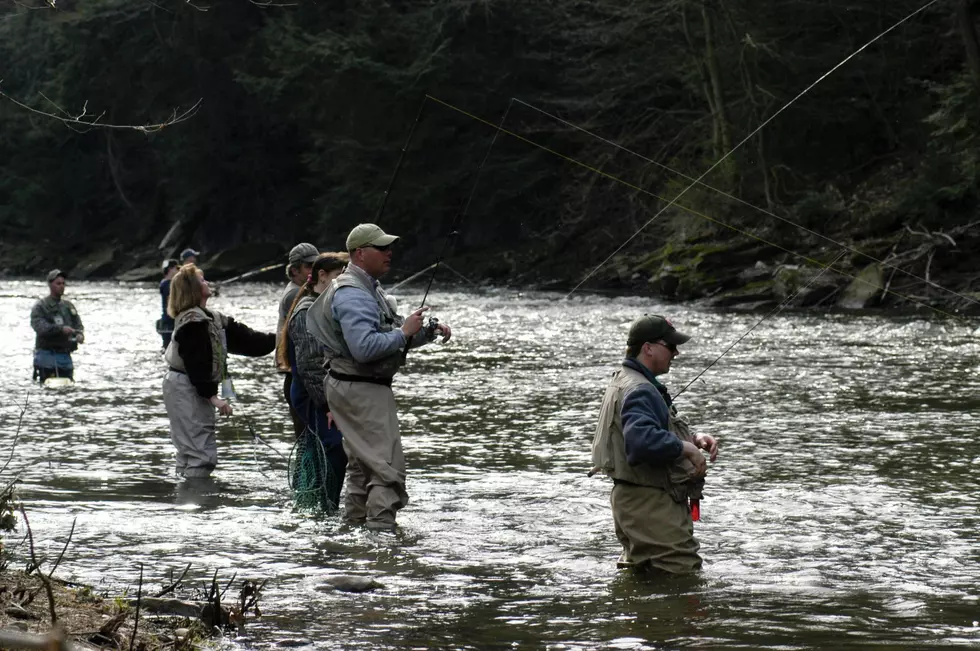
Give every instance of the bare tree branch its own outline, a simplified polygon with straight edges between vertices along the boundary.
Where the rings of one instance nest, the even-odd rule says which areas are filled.
[[[40,570],[40,565],[37,560],[35,552],[34,542],[32,530],[24,506],[20,505],[19,509],[24,520],[28,535],[30,553],[33,566],[38,571],[38,575],[43,583],[48,599],[52,625],[57,623],[57,616],[55,608],[54,596],[49,579]]]
[[[0,470],[0,474],[6,471],[14,456],[17,444],[20,436],[23,419],[28,406],[30,395],[30,391],[28,391],[23,408],[22,409],[19,416],[15,436],[12,443],[9,457]]]
[[[104,113],[94,116],[89,116],[87,110],[87,100],[83,105],[81,113],[73,116],[49,99],[45,97],[59,111],[65,115],[43,111],[26,104],[1,91],[0,97],[30,112],[60,121],[73,130],[75,125],[85,127],[83,132],[93,128],[128,130],[133,130],[145,133],[154,133],[188,120],[195,115],[203,102],[203,98],[198,100],[192,107],[180,113],[175,108],[172,112],[170,118],[163,122],[141,125],[112,124],[101,122]]]

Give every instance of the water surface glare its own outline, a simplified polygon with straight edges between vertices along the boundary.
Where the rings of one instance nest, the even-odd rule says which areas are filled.
[[[235,404],[274,449],[254,444],[241,415],[219,420],[219,463],[212,491],[190,492],[176,480],[161,393],[164,367],[153,322],[160,314],[156,286],[69,282],[68,291],[86,325],[87,342],[75,356],[77,385],[59,390],[31,388],[32,336],[27,315],[43,284],[0,280],[0,466],[6,459],[25,397],[31,392],[12,466],[24,472],[21,490],[42,554],[56,557],[76,516],[79,524],[58,574],[112,590],[135,589],[141,561],[152,584],[166,585],[165,571],[192,563],[190,585],[202,586],[212,573],[270,580],[263,599],[263,617],[250,622],[241,644],[258,649],[308,644],[323,648],[771,649],[976,647],[980,641],[980,569],[977,542],[980,519],[980,339],[970,326],[927,319],[853,315],[781,315],[766,322],[677,401],[699,430],[719,437],[722,453],[710,472],[698,533],[706,563],[702,575],[683,579],[639,578],[618,571],[606,480],[586,477],[592,429],[607,377],[619,362],[629,321],[642,312],[664,312],[693,335],[666,381],[676,391],[759,318],[639,299],[489,290],[470,292],[437,287],[430,297],[434,315],[454,326],[454,341],[415,352],[395,385],[408,463],[411,504],[399,515],[399,534],[377,535],[292,511],[285,476],[292,434],[272,360],[235,357],[230,365],[240,397]],[[211,305],[262,331],[275,328],[278,286],[246,283],[227,287]],[[322,591],[324,577],[337,573],[375,576],[385,587],[360,595]],[[398,295],[403,305],[416,304],[422,295],[418,286]]]

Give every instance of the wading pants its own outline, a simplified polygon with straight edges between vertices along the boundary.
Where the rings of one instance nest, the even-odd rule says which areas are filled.
[[[328,375],[325,381],[327,401],[338,428],[343,434],[343,443],[348,456],[345,519],[353,523],[365,523],[369,528],[390,529],[394,527],[396,512],[409,502],[405,486],[406,469],[398,425],[395,401],[391,387],[363,382],[342,381]]]
[[[215,409],[209,402],[200,396],[185,374],[170,369],[163,380],[163,392],[164,402],[169,420],[171,441],[176,449],[176,471],[178,475],[186,477],[209,477],[217,463],[217,451],[215,429]]]
[[[700,569],[702,562],[699,552],[699,544],[693,536],[693,524],[687,505],[677,503],[662,489],[622,483],[616,483],[611,494],[611,502],[616,534],[624,550],[618,565],[639,570],[658,569],[674,574],[690,573]]]

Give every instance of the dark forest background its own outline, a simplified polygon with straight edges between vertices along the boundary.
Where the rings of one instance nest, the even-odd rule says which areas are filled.
[[[380,222],[386,230],[403,235],[399,264],[406,273],[435,259],[455,218],[470,193],[498,121],[509,107],[504,128],[536,144],[502,133],[493,148],[449,258],[481,280],[575,282],[625,240],[689,183],[680,174],[697,177],[794,96],[864,43],[923,4],[920,0],[547,0],[352,0],[263,2],[242,0],[0,0],[0,269],[28,274],[55,264],[98,276],[126,271],[192,245],[217,262],[224,251],[226,272],[273,259],[298,240],[338,249],[351,225],[373,220],[426,92],[487,122],[428,101]],[[915,249],[903,262],[942,280],[944,269],[966,289],[974,257],[961,255],[975,241],[980,160],[980,63],[976,15],[980,2],[944,0],[915,15],[818,85],[704,179],[715,189],[694,188],[625,248],[593,281],[596,285],[630,284],[660,272],[673,251],[723,242],[767,264],[792,261],[791,251],[829,261],[840,250],[778,217],[883,257]],[[126,126],[164,123],[201,102],[196,112],[180,123],[149,131],[84,126],[27,110],[12,100],[56,116]],[[646,160],[588,135],[510,98],[516,98],[631,149]],[[778,246],[761,245],[744,231]]]

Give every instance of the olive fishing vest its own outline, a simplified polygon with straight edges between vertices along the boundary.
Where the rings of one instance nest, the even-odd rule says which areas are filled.
[[[631,466],[627,461],[621,411],[624,398],[631,388],[644,384],[654,385],[640,372],[624,366],[616,371],[607,388],[602,404],[592,446],[592,459],[594,468],[612,478],[638,485],[659,488],[668,492],[677,503],[685,503],[688,498],[701,499],[704,480],[694,478],[694,465],[682,455],[670,463],[663,465],[653,465],[646,463]],[[670,406],[667,429],[683,441],[694,442],[694,437],[688,426]]]
[[[211,315],[202,308],[195,307],[182,312],[176,317],[171,341],[165,352],[165,360],[171,368],[181,372],[186,372],[184,361],[180,353],[176,335],[179,330],[188,323],[204,321],[208,323],[208,331],[212,349],[211,372],[211,381],[221,383],[225,376],[227,352],[227,339],[225,329],[227,325],[227,317],[215,311],[209,311]]]
[[[64,333],[61,329],[64,326],[74,327],[74,319],[77,315],[76,309],[70,301],[63,299],[57,300],[49,296],[37,301],[31,317],[38,311],[43,319],[58,327],[59,331],[47,334],[36,334],[35,349],[69,353],[75,351],[78,346],[73,337]]]
[[[379,331],[385,333],[401,327],[405,319],[395,313],[393,300],[364,272],[349,264],[345,271],[332,281],[330,287],[318,297],[309,312],[307,324],[309,330],[326,348],[326,356],[329,368],[338,373],[357,376],[390,379],[395,375],[402,363],[402,355],[399,351],[380,359],[365,364],[354,359],[344,337],[340,324],[334,317],[332,307],[333,298],[338,290],[344,288],[354,288],[372,295],[377,305],[379,318]]]

